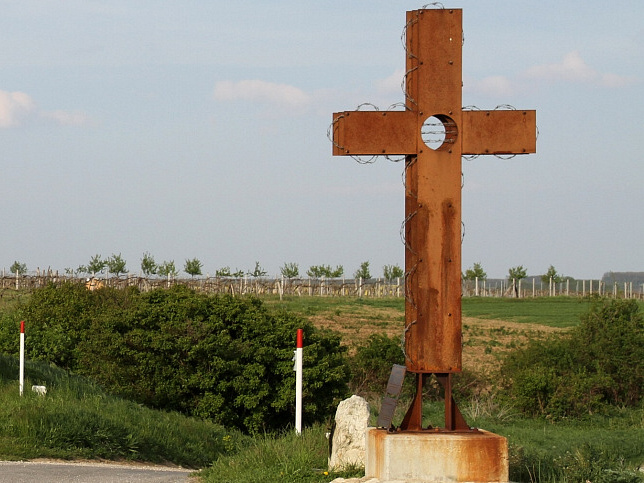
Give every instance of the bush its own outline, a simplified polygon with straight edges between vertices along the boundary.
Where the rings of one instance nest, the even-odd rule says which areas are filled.
[[[324,420],[331,415],[338,401],[347,394],[348,373],[339,336],[315,329],[310,323],[286,312],[269,313],[259,299],[199,294],[182,286],[142,294],[135,290],[102,289],[92,292],[77,284],[65,284],[59,287],[49,286],[35,292],[20,314],[27,321],[29,356],[36,359],[47,360],[94,379],[112,392],[154,408],[176,410],[249,432],[270,431],[284,427],[294,421],[295,378],[293,359],[296,328],[304,330],[303,423],[308,424]]]
[[[534,341],[525,348],[512,353],[505,361],[502,370],[506,389],[517,407],[525,413],[533,416],[540,415],[553,418],[576,417],[600,411],[610,405],[635,407],[641,402],[644,391],[644,322],[635,300],[614,300],[594,299],[588,314],[581,315],[581,323],[566,336],[542,341]]]
[[[352,392],[356,394],[366,394],[371,393],[384,394],[392,368],[394,364],[405,365],[404,354],[400,337],[389,337],[384,334],[372,334],[363,345],[358,346],[350,364],[352,373],[351,386]]]

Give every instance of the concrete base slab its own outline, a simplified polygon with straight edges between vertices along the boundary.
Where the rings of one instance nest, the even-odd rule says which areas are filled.
[[[508,447],[506,438],[481,430],[469,433],[446,432],[390,433],[382,429],[368,428],[366,434],[366,447],[365,476],[377,478],[382,481],[437,482],[488,483],[492,482],[507,483],[509,479]]]

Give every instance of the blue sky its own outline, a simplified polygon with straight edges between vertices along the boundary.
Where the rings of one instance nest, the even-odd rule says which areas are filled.
[[[299,263],[301,273],[313,264],[343,265],[348,277],[367,259],[373,276],[381,276],[383,264],[404,264],[399,230],[405,214],[401,164],[382,160],[367,166],[333,155],[326,133],[333,112],[352,109],[366,101],[384,108],[404,99],[400,88],[405,57],[400,39],[407,11],[424,6],[408,1],[160,1],[0,0],[0,135],[3,203],[0,212],[0,268],[20,260],[31,270],[76,268],[96,255],[122,254],[131,272],[139,272],[143,252],[150,252],[158,262],[173,260],[180,269],[187,258],[200,258],[205,275],[223,267],[251,271],[257,262],[272,275],[286,262]],[[542,274],[552,265],[562,274],[580,278],[597,278],[607,271],[644,271],[644,95],[644,4],[641,0],[589,1],[500,1],[464,0],[444,6],[463,9],[465,42],[463,47],[464,105],[490,109],[502,104],[537,110],[538,154],[503,160],[491,156],[463,162],[463,270],[480,261],[490,277],[505,277],[510,266],[523,265],[531,275]]]

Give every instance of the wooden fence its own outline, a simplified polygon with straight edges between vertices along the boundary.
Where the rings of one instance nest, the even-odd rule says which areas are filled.
[[[629,298],[644,300],[644,283],[637,284],[632,282],[606,282],[602,280],[567,280],[560,282],[551,281],[544,283],[535,277],[525,280],[505,280],[499,279],[463,281],[462,288],[463,297],[471,296],[494,297],[517,297],[521,298],[555,296],[562,296],[583,297],[594,295],[612,298]]]
[[[380,279],[316,279],[312,278],[300,279],[283,279],[239,277],[163,278],[128,275],[126,276],[96,277],[100,284],[91,286],[105,286],[118,288],[136,287],[143,291],[147,291],[157,288],[167,288],[180,284],[201,292],[212,293],[228,293],[234,295],[252,294],[256,295],[337,296],[370,297],[403,297],[404,293],[401,278],[391,283]],[[65,282],[86,283],[91,279],[58,274],[54,272],[40,275],[10,275],[0,276],[0,290],[32,290],[51,283],[58,284]]]
[[[387,297],[405,297],[404,279],[390,281],[382,279],[342,279],[308,278],[288,279],[284,278],[222,277],[176,278],[146,277],[131,275],[99,277],[100,285],[119,288],[131,286],[147,291],[157,288],[167,288],[178,284],[185,285],[197,291],[209,293],[228,293],[234,295],[254,294],[259,296],[268,295],[350,297],[380,298]],[[595,294],[602,296],[616,298],[632,298],[644,300],[644,284],[622,283],[609,283],[599,280],[569,280],[562,282],[545,284],[535,278],[516,282],[499,279],[462,281],[462,296],[467,297],[473,296],[488,297],[518,297],[522,298],[552,296],[584,297]],[[0,290],[22,290],[29,291],[51,283],[58,284],[68,281],[76,283],[86,283],[87,278],[67,275],[61,275],[57,272],[50,271],[33,275],[0,275]]]

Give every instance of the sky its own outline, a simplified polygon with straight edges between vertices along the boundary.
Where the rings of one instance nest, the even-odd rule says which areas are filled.
[[[2,204],[0,211],[0,267],[7,269],[17,260],[31,271],[76,269],[98,254],[105,258],[120,253],[131,273],[138,273],[144,252],[182,268],[186,259],[199,258],[204,276],[224,267],[252,272],[256,262],[272,276],[286,263],[297,263],[302,274],[312,265],[341,265],[349,277],[367,260],[373,277],[382,276],[383,265],[405,265],[400,229],[404,216],[403,164],[381,159],[365,166],[347,157],[334,157],[326,132],[333,114],[369,102],[383,109],[404,99],[400,86],[406,61],[401,39],[406,11],[422,8],[424,3],[386,0],[270,1],[0,0],[0,153]],[[506,160],[487,155],[464,161],[462,271],[479,262],[490,278],[506,277],[510,267],[523,265],[531,276],[545,273],[551,264],[561,274],[581,279],[600,278],[606,271],[644,271],[644,2],[637,0],[594,1],[461,0],[444,6],[463,9],[463,105],[486,109],[508,104],[520,109],[537,109],[537,153]]]

